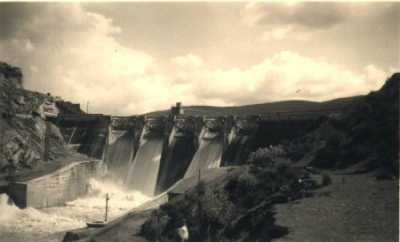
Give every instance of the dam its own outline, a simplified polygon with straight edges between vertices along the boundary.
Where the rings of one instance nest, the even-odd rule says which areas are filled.
[[[17,230],[23,232],[13,241],[18,242],[34,236],[43,241],[61,241],[65,230],[72,230],[85,227],[87,221],[104,219],[104,197],[109,193],[111,198],[110,219],[115,219],[137,206],[151,200],[161,194],[178,185],[183,180],[191,180],[191,186],[195,185],[199,175],[206,177],[220,167],[228,168],[246,163],[249,154],[259,147],[278,143],[283,139],[300,135],[313,126],[316,118],[285,116],[246,116],[239,117],[219,116],[197,116],[183,115],[178,112],[172,112],[167,115],[118,117],[95,114],[62,115],[53,121],[60,128],[67,140],[81,153],[89,158],[85,161],[74,162],[47,175],[9,183],[7,197],[0,195],[0,205],[12,214],[5,215],[10,224],[4,223],[0,226],[1,234],[9,234]],[[52,231],[44,231],[50,223],[54,223]],[[21,218],[26,222],[20,224]]]

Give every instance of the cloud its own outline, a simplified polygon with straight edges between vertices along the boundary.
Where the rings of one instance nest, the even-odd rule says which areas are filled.
[[[199,67],[203,65],[203,60],[199,57],[191,53],[185,56],[180,56],[173,58],[172,57],[172,62],[176,65],[183,67],[195,68]]]
[[[288,51],[281,51],[257,64],[244,69],[235,68],[227,69],[204,70],[191,75],[192,83],[189,90],[201,104],[237,105],[269,101],[273,101],[293,99],[308,99],[319,101],[328,100],[334,98],[353,95],[363,94],[380,87],[388,74],[372,65],[367,66],[362,73],[354,73],[340,66],[302,56],[296,53]]]
[[[253,25],[294,25],[294,26],[312,29],[322,29],[329,28],[341,22],[345,21],[349,12],[349,8],[346,4],[330,2],[329,3],[307,2],[296,2],[282,3],[274,2],[266,3],[256,2],[246,5],[244,12],[244,16],[246,19],[248,24]]]
[[[250,26],[264,27],[266,29],[261,38],[265,40],[280,40],[291,37],[297,40],[307,40],[311,32],[326,31],[333,28],[338,25],[353,21],[357,18],[370,18],[384,16],[395,7],[393,3],[355,3],[333,2],[253,2],[246,5],[242,12],[242,17],[245,23]]]
[[[88,111],[120,115],[129,115],[167,108],[177,101],[192,105],[236,105],[290,99],[328,100],[332,98],[364,93],[377,88],[382,84],[386,73],[374,65],[367,65],[365,69],[358,73],[334,64],[300,55],[292,51],[277,52],[250,66],[239,68],[231,67],[217,68],[208,63],[207,59],[193,53],[189,53],[164,60],[155,57],[139,49],[129,48],[118,41],[117,36],[124,33],[124,29],[118,26],[109,18],[97,13],[89,11],[79,4],[47,4],[15,6],[13,11],[19,20],[8,20],[9,24],[6,37],[0,38],[0,52],[5,61],[23,68],[26,88],[44,92],[50,92],[71,101],[82,103],[90,102]],[[284,38],[292,29],[275,32],[275,38]],[[26,10],[32,6],[35,11]],[[132,36],[131,43],[136,41]]]
[[[134,103],[138,103],[148,92],[155,92],[148,88],[149,84],[160,82],[155,78],[145,80],[149,83],[143,83],[143,79],[147,72],[151,71],[154,60],[150,55],[140,51],[127,48],[115,40],[114,35],[120,33],[121,29],[113,24],[111,20],[101,15],[86,11],[80,4],[45,4],[35,12],[25,11],[29,14],[24,16],[15,29],[8,32],[12,33],[7,39],[0,42],[0,51],[7,61],[16,65],[22,66],[25,74],[25,86],[30,89],[52,93],[73,101],[83,103],[90,100],[92,110],[106,112],[117,112],[125,108],[126,100],[130,100]],[[139,113],[147,107],[133,106]]]

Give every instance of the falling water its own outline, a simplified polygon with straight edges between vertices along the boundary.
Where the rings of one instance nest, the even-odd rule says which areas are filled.
[[[163,148],[163,138],[159,137],[153,137],[143,138],[142,136],[138,150],[135,157],[129,168],[128,175],[126,181],[127,186],[131,189],[140,191],[149,196],[153,196],[155,192],[161,157],[162,152]]]
[[[194,156],[192,161],[184,176],[185,178],[197,175],[199,170],[203,170],[208,169],[215,168],[220,166],[222,157],[223,149],[223,143],[220,137],[213,132],[205,131],[204,127],[200,135],[201,139],[200,140],[200,144],[198,149]]]
[[[161,165],[158,178],[157,187],[157,192],[159,193],[164,191],[174,184],[176,182],[183,177],[193,157],[195,150],[195,146],[192,133],[188,133],[181,135],[177,135],[176,128],[174,127],[169,138],[169,143],[166,157]]]
[[[20,209],[11,203],[7,195],[3,194],[0,195],[0,242],[20,242],[24,241],[43,242],[57,242],[61,241],[65,231],[80,228],[86,227],[86,222],[91,221],[104,219],[105,196],[106,192],[110,195],[109,208],[109,218],[113,219],[149,200],[150,198],[136,191],[128,191],[123,189],[112,182],[93,180],[90,180],[90,190],[88,195],[73,201],[67,203],[66,206],[41,209],[28,208],[24,209]]]
[[[126,177],[128,172],[129,164],[132,160],[134,155],[135,139],[133,131],[119,130],[111,130],[109,133],[109,140],[106,155],[105,161],[108,167],[110,172],[116,177],[122,178]]]

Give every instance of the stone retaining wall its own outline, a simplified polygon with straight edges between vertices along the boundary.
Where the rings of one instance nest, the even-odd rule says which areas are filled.
[[[14,182],[9,184],[8,193],[18,207],[22,208],[29,207],[40,208],[63,205],[67,202],[87,193],[89,179],[93,177],[99,176],[102,171],[101,162],[99,161],[82,161],[73,163],[54,172],[31,180],[20,182]]]

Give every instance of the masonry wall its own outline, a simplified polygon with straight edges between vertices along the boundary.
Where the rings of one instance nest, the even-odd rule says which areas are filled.
[[[50,174],[27,181],[23,182],[17,182],[9,184],[9,194],[14,201],[16,205],[22,208],[27,207],[31,207],[40,208],[63,205],[67,202],[73,200],[82,195],[86,194],[88,187],[88,183],[90,178],[100,175],[102,169],[99,161],[84,161],[74,163],[60,169]]]

